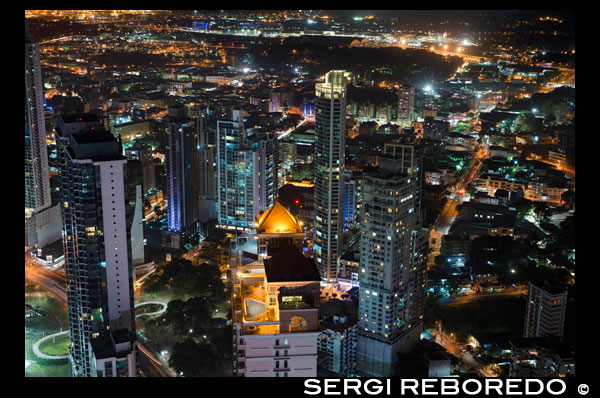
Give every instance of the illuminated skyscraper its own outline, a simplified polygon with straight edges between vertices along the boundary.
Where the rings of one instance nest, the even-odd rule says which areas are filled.
[[[423,314],[423,293],[426,275],[428,231],[420,227],[420,202],[418,194],[421,172],[416,163],[406,162],[402,154],[380,156],[378,172],[363,174],[362,198],[363,203],[361,227],[359,315],[357,350],[357,366],[360,371],[374,376],[387,377],[394,374],[398,353],[409,351],[420,338]]]
[[[51,206],[48,159],[46,140],[46,131],[44,118],[43,95],[39,48],[38,44],[31,42],[28,32],[26,21],[25,42],[25,208],[39,211]]]
[[[414,86],[408,84],[404,84],[399,87],[398,98],[398,122],[401,127],[409,127],[414,119],[413,120],[414,110],[414,98],[415,90]]]
[[[174,107],[169,110],[169,115],[167,135],[167,149],[165,166],[167,177],[168,229],[171,233],[172,247],[178,248],[187,243],[197,241],[197,235],[199,231],[199,167],[200,163],[199,154],[198,120],[185,117],[185,107]]]
[[[43,102],[43,91],[40,62],[39,48],[37,43],[33,43],[30,39],[26,19],[25,36],[25,245],[30,247],[36,245],[43,247],[61,238],[60,213],[60,208],[56,205],[52,207],[50,191],[50,184]]]
[[[255,217],[273,205],[277,199],[278,189],[278,168],[279,158],[278,141],[276,137],[270,134],[255,133],[250,135],[244,130],[242,110],[233,110],[233,121],[217,121],[218,163],[218,224],[226,228],[245,229],[253,229],[255,225]]]
[[[137,343],[135,329],[132,263],[132,238],[136,233],[135,211],[141,204],[141,168],[130,168],[127,161],[123,156],[119,142],[107,131],[98,131],[88,125],[84,131],[75,132],[65,128],[57,130],[60,140],[60,153],[61,206],[63,218],[63,238],[71,345],[69,349],[70,374],[75,377],[132,376],[137,375],[136,354]]]
[[[337,264],[342,244],[343,206],[343,180],[344,160],[347,72],[340,70],[332,70],[326,74],[324,82],[316,84],[316,130],[315,149],[314,224],[315,228],[314,251],[316,263],[323,282],[334,283],[337,277]]]

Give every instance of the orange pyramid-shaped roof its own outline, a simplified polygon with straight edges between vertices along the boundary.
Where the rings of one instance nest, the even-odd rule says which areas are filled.
[[[257,233],[302,233],[303,231],[298,219],[294,216],[277,201],[275,204],[262,214],[257,217]]]

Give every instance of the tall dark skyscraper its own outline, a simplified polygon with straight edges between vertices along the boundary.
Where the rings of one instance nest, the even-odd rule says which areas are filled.
[[[35,245],[39,247],[45,247],[61,238],[60,209],[57,203],[52,207],[50,192],[50,184],[43,102],[43,95],[39,48],[37,43],[33,43],[30,39],[26,19],[25,36],[25,245],[31,247]]]
[[[411,146],[397,145],[392,154],[380,156],[378,172],[364,174],[362,190],[363,200],[363,211],[361,223],[359,318],[357,348],[357,367],[363,372],[374,376],[387,377],[394,374],[398,353],[409,351],[420,338],[423,314],[423,293],[427,263],[428,232],[420,227],[420,199],[418,194],[421,183],[421,171]]]
[[[332,70],[325,75],[325,82],[316,84],[316,131],[315,152],[314,223],[315,229],[314,250],[316,263],[323,282],[334,283],[337,279],[337,265],[342,243],[343,211],[343,183],[345,137],[345,127],[347,72],[340,70]]]
[[[175,242],[174,247],[178,248],[189,242],[196,240],[199,229],[199,168],[200,164],[199,151],[198,120],[185,117],[185,107],[173,107],[169,111],[166,160],[165,164],[167,177],[168,228],[172,235],[171,242]],[[176,236],[180,237],[174,240]]]
[[[43,101],[43,85],[41,73],[39,47],[37,43],[33,43],[30,39],[26,21],[25,42],[25,208],[40,211],[51,206],[49,175]]]
[[[132,244],[131,239],[138,191],[136,187],[141,179],[141,167],[136,174],[133,168],[129,168],[119,143],[108,131],[96,130],[92,120],[81,125],[82,130],[77,131],[68,128],[69,121],[75,122],[69,127],[74,127],[87,115],[76,115],[72,117],[62,117],[57,130],[62,150],[59,154],[60,159],[61,201],[63,220],[63,235],[70,335],[72,344],[69,348],[70,374],[75,377],[118,376],[133,376],[137,375],[135,321],[132,268]]]

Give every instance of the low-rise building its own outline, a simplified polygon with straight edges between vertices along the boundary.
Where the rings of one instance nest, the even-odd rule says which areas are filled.
[[[357,318],[356,313],[346,310],[346,306],[339,305],[332,314],[320,321],[322,331],[319,337],[318,345],[319,355],[322,359],[322,365],[328,370],[345,377],[351,377],[356,375],[356,356],[357,334]]]
[[[509,371],[509,377],[527,378],[546,377],[575,377],[575,352],[573,348],[561,343],[546,339],[538,338],[516,338],[510,340],[511,348],[511,361]]]

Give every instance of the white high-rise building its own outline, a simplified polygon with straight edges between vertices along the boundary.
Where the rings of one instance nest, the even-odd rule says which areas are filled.
[[[332,70],[325,75],[325,81],[321,83],[316,83],[315,91],[316,117],[315,164],[314,208],[314,219],[315,233],[313,250],[315,259],[323,282],[328,283],[335,283],[337,279],[338,260],[341,255],[343,218],[343,204],[344,182],[343,174],[345,161],[345,133],[347,78],[348,73],[342,70]]]
[[[69,356],[70,374],[75,377],[133,376],[137,374],[135,355],[137,343],[136,337],[133,286],[133,260],[143,254],[129,237],[133,238],[139,231],[142,169],[130,168],[118,141],[107,131],[70,132],[63,136],[58,129],[61,141],[60,164],[61,194],[61,207],[63,219],[63,241],[65,264],[70,338]],[[137,243],[144,238],[139,235]]]
[[[391,376],[395,371],[398,353],[408,351],[419,341],[422,330],[423,306],[423,295],[426,273],[428,232],[420,227],[420,202],[418,192],[420,184],[420,169],[412,164],[407,165],[399,154],[392,157],[381,156],[377,173],[364,173],[362,190],[363,210],[361,224],[362,235],[360,252],[359,293],[359,314],[357,349],[357,368],[363,373],[383,377]]]

